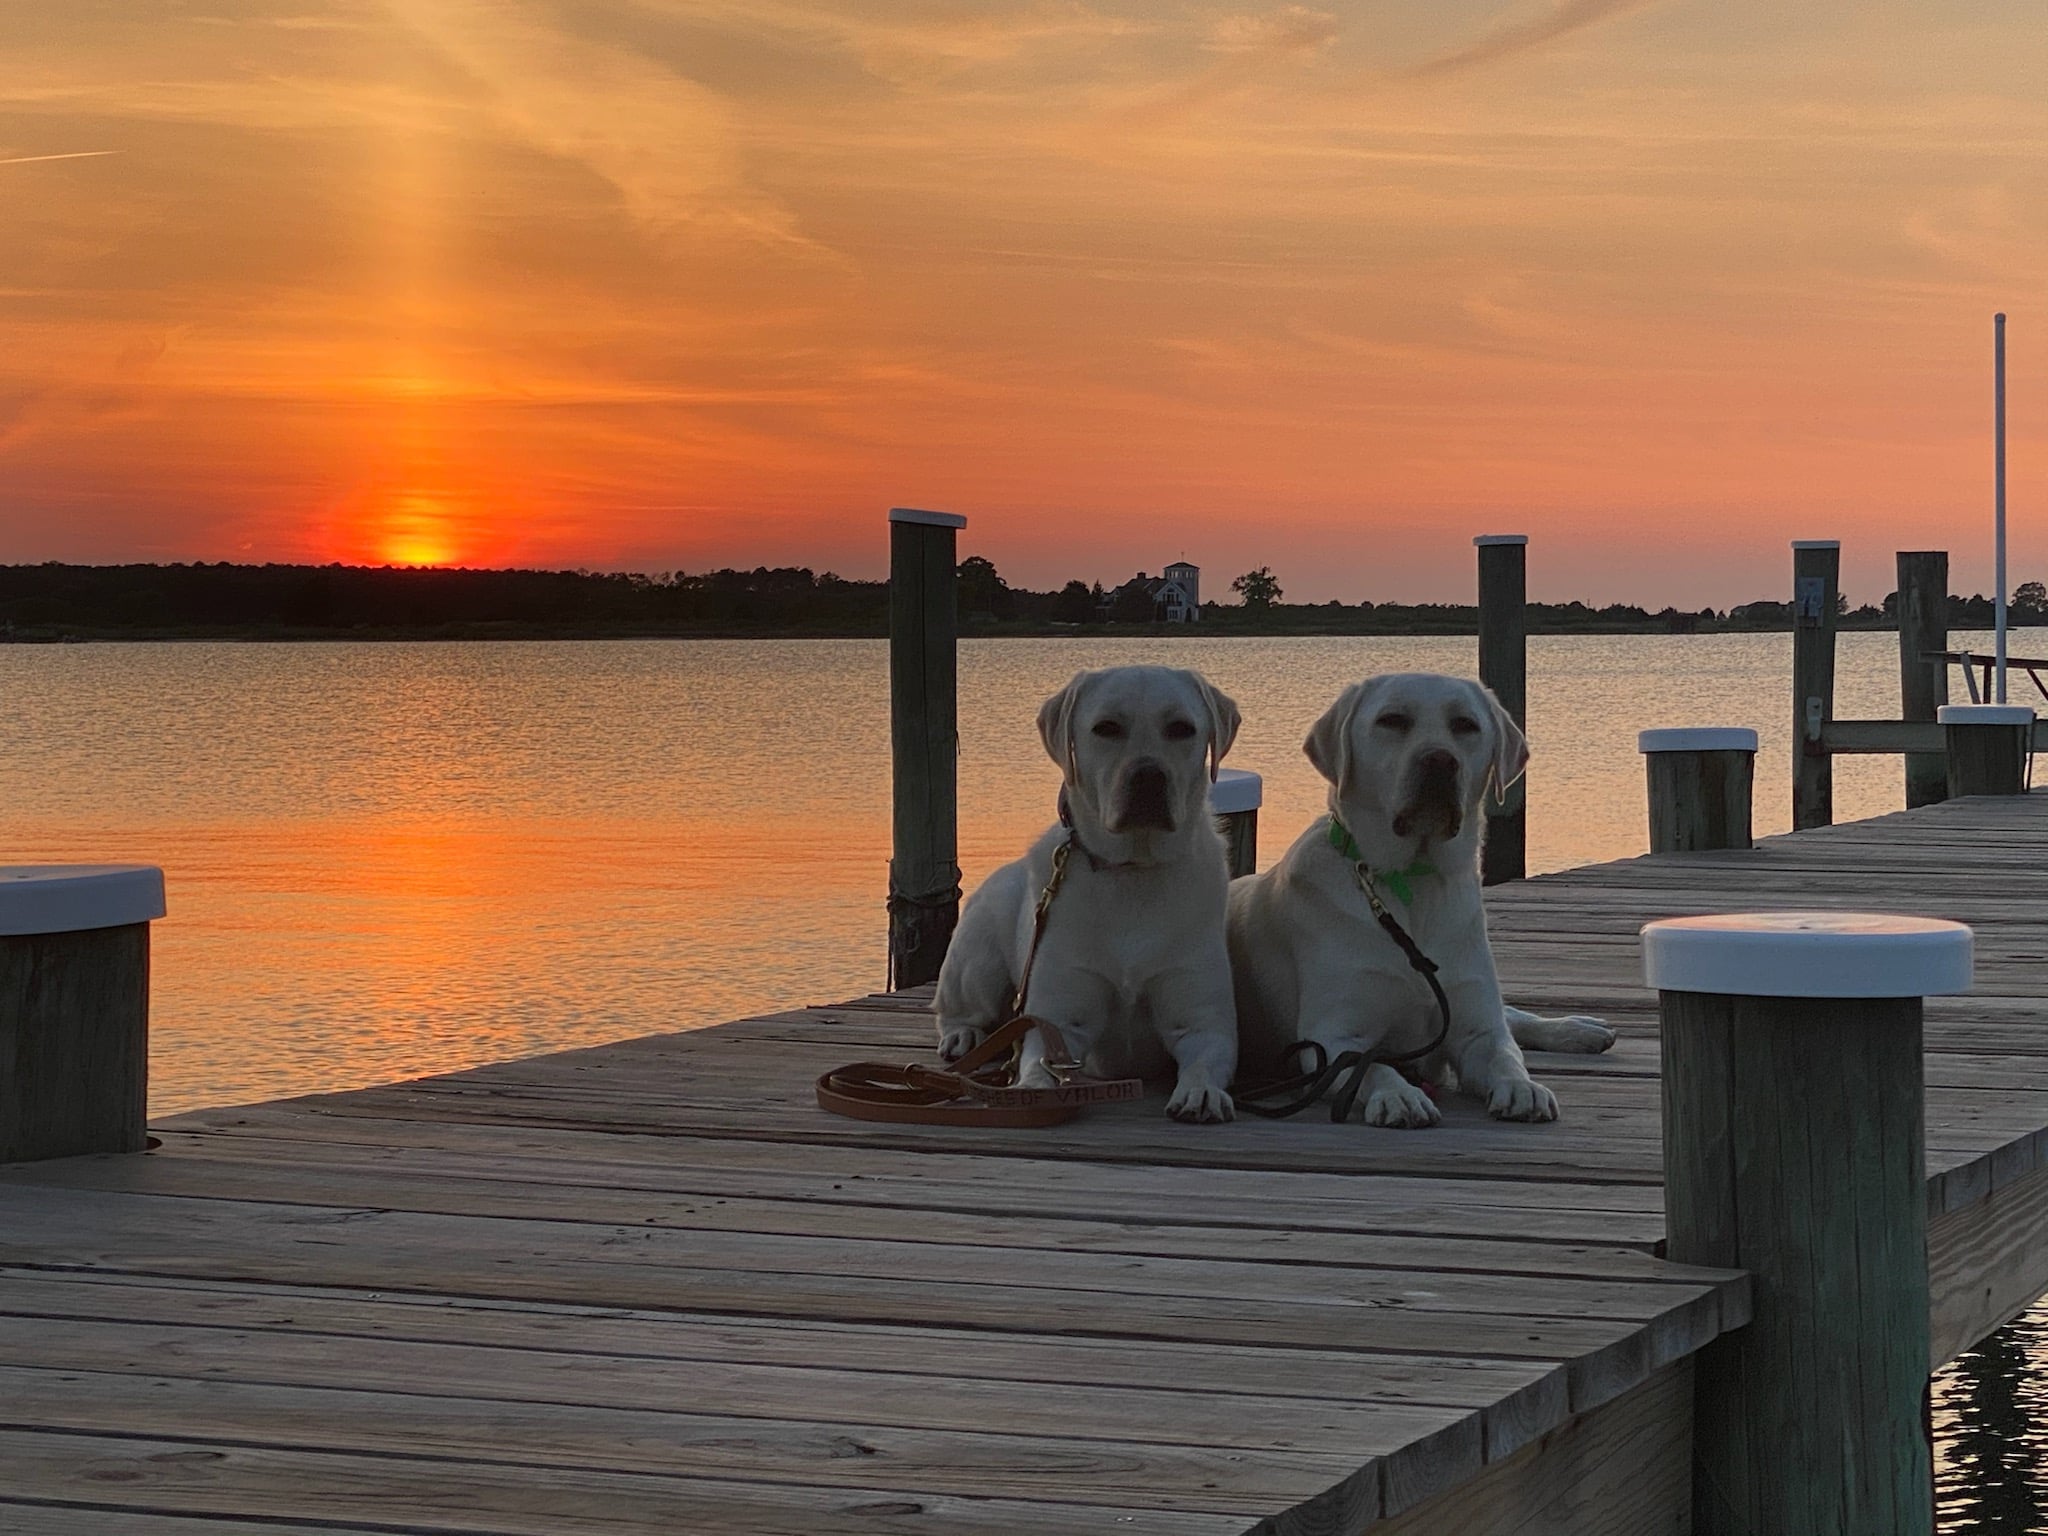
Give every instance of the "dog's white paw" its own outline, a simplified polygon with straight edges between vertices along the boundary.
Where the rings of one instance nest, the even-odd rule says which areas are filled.
[[[1059,1081],[1042,1059],[1031,1063],[1020,1071],[1015,1084],[1016,1087],[1030,1089],[1051,1089],[1059,1086]]]
[[[1436,1104],[1421,1087],[1404,1079],[1396,1086],[1377,1089],[1367,1096],[1361,1114],[1367,1125],[1391,1128],[1426,1128],[1438,1124],[1441,1117]]]
[[[1554,1094],[1542,1085],[1523,1076],[1504,1079],[1496,1084],[1489,1095],[1487,1107],[1490,1114],[1498,1119],[1537,1122],[1555,1121],[1560,1111]]]
[[[984,1038],[985,1031],[968,1024],[940,1028],[939,1035],[938,1053],[941,1060],[951,1062],[967,1054]]]
[[[1166,1106],[1167,1114],[1177,1120],[1196,1123],[1218,1123],[1234,1120],[1234,1103],[1225,1090],[1206,1083],[1183,1081],[1177,1085]]]
[[[1594,1054],[1608,1050],[1617,1039],[1617,1032],[1601,1018],[1584,1015],[1572,1015],[1559,1018],[1538,1018],[1518,1023],[1513,1031],[1515,1039],[1523,1048],[1561,1053]]]

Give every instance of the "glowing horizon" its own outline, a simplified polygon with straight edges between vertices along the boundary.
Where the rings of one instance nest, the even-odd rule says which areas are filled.
[[[1852,601],[1889,590],[1894,548],[1949,547],[1959,590],[1989,584],[1989,316],[2011,314],[2013,580],[2046,575],[2048,300],[2041,297],[2048,34],[2025,4],[1704,8],[1649,0],[1400,0],[1391,7],[1034,2],[980,9],[932,0],[230,0],[139,33],[110,14],[28,12],[0,23],[0,296],[13,344],[0,362],[0,560],[232,559],[662,569],[787,563],[878,576],[888,505],[941,505],[971,517],[966,543],[1024,586],[1121,577],[1185,554],[1216,577],[1269,564],[1293,599],[1454,600],[1469,593],[1472,533],[1529,532],[1533,596],[1698,607],[1776,593],[1792,536],[1840,537]]]

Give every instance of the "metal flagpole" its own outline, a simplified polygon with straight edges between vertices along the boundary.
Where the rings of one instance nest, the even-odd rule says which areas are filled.
[[[2008,599],[2007,590],[2005,376],[2005,314],[1999,313],[1994,316],[1995,358],[1994,458],[1995,462],[1995,665],[1996,671],[1995,702],[2006,703]]]

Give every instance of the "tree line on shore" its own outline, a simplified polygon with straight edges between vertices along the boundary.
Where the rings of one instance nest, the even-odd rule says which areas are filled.
[[[791,567],[662,574],[328,566],[201,564],[87,566],[48,564],[0,566],[0,638],[399,634],[403,635],[806,634],[862,636],[887,633],[887,584]],[[1157,582],[1141,576],[1111,587],[1076,579],[1048,592],[1010,586],[988,559],[971,555],[958,568],[962,626],[971,632],[1024,633],[1097,626],[1140,628],[1158,624]],[[1232,583],[1239,602],[1202,604],[1201,626],[1207,633],[1471,633],[1477,626],[1473,604],[1287,603],[1278,580],[1264,566]],[[1531,632],[1701,633],[1789,629],[1790,603],[1760,600],[1724,610],[1651,609],[1630,604],[1530,603]],[[2048,624],[2048,589],[2029,581],[2014,593],[2010,612],[2015,623]],[[1949,624],[1958,629],[1990,628],[1993,602],[1980,595],[1950,598]],[[1876,604],[1840,607],[1844,628],[1891,628],[1893,594]]]

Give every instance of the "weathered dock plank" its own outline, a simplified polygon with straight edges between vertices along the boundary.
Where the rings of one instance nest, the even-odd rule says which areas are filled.
[[[867,998],[387,1087],[177,1117],[148,1156],[74,1159],[0,1171],[0,1533],[588,1532],[1631,1531],[1683,1528],[1693,1352],[1749,1315],[1746,1277],[1664,1263],[1655,999],[1641,984],[1635,929],[1668,914],[1771,907],[1878,907],[1962,918],[1979,928],[1981,990],[1926,1010],[1932,1356],[1948,1359],[2048,1284],[2048,798],[1965,802],[1768,841],[1753,852],[1664,856],[1554,875],[1489,892],[1503,973],[1519,1003],[1612,1015],[1624,1037],[1607,1057],[1539,1059],[1566,1106],[1557,1126],[1500,1126],[1463,1104],[1422,1134],[1300,1121],[1178,1127],[1151,1102],[1042,1132],[868,1126],[819,1114],[809,1082],[837,1060],[929,1048],[916,996]]]

